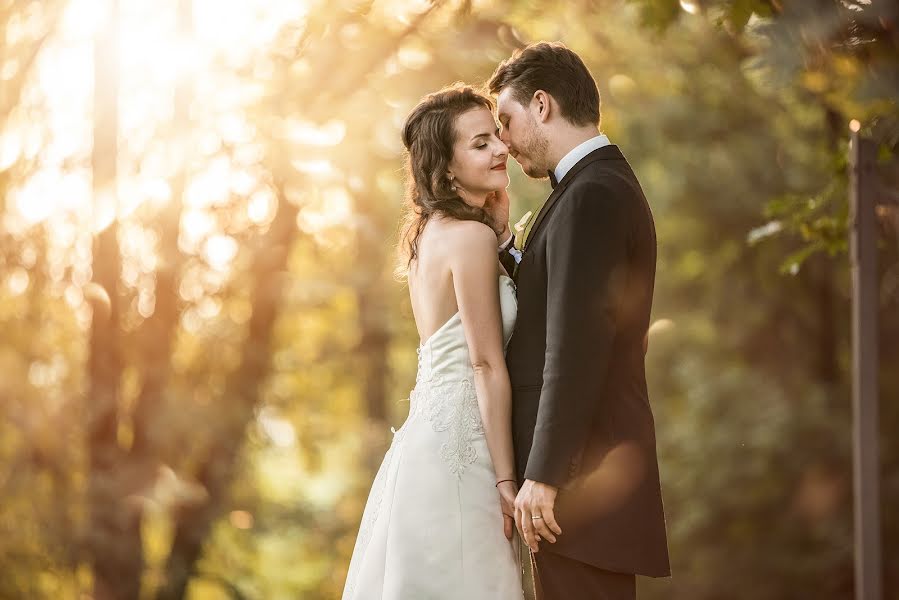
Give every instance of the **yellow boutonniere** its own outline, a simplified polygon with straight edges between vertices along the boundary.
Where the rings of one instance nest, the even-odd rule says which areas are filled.
[[[523,249],[528,227],[533,216],[533,211],[528,211],[513,227],[515,234],[515,247],[520,251]]]

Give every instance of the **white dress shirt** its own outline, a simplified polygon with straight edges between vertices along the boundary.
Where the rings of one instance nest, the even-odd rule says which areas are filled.
[[[583,142],[568,152],[559,162],[554,170],[555,180],[559,183],[575,164],[592,152],[605,146],[610,145],[610,141],[606,135],[601,134]]]

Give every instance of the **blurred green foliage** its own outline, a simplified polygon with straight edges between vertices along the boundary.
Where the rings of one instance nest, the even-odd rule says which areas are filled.
[[[253,5],[271,20],[251,26],[252,11],[231,18],[242,37],[222,44],[185,77],[192,85],[188,129],[167,111],[140,113],[147,102],[168,106],[179,80],[123,68],[119,149],[119,281],[112,291],[96,285],[97,198],[78,205],[77,187],[28,187],[48,170],[88,177],[90,140],[83,130],[64,131],[74,141],[60,150],[56,103],[78,104],[42,82],[70,80],[62,67],[40,63],[91,39],[65,28],[77,3],[12,1],[0,13],[4,81],[0,138],[0,369],[0,598],[85,598],[94,590],[91,562],[118,547],[92,532],[92,509],[139,520],[140,598],[339,598],[367,491],[390,434],[403,421],[414,376],[416,333],[403,284],[393,279],[394,243],[402,196],[401,120],[422,95],[456,80],[482,83],[514,48],[538,39],[562,40],[582,55],[596,77],[603,100],[602,130],[624,151],[643,184],[659,229],[659,265],[648,363],[674,569],[672,580],[640,581],[641,597],[742,600],[845,599],[852,595],[852,558],[846,152],[851,118],[880,143],[886,170],[899,142],[897,12],[889,2],[718,0],[582,0],[575,2],[311,2],[297,15],[275,2]],[[882,487],[887,598],[899,598],[898,451],[888,435],[899,423],[899,310],[899,260],[896,213],[884,209],[881,260]],[[98,481],[88,458],[97,452],[85,421],[91,413],[90,327],[112,303],[122,310],[114,338],[123,355],[117,400],[116,467],[103,477],[114,492],[109,506],[92,506],[88,489]],[[539,205],[549,187],[512,169],[513,220]],[[153,27],[145,1],[121,0],[125,36]],[[200,0],[194,3],[197,35],[230,22]],[[173,565],[191,538],[202,545],[186,576]],[[171,0],[151,7],[169,29],[177,7]],[[162,61],[168,51],[157,38],[147,56]],[[77,78],[90,81],[90,45]],[[166,592],[178,576],[187,579],[184,594]],[[80,118],[95,119],[86,101]]]

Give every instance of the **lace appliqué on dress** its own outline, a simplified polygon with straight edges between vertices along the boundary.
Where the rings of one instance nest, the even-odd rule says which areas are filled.
[[[467,465],[474,463],[477,457],[477,452],[472,442],[472,436],[484,434],[476,393],[472,380],[445,382],[437,380],[431,382],[428,388],[427,417],[435,432],[447,432],[448,438],[441,446],[440,454],[452,473],[460,478]]]

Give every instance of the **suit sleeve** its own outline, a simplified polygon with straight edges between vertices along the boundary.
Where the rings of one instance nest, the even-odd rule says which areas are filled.
[[[524,477],[560,488],[576,473],[576,466],[588,437],[597,407],[608,399],[602,397],[609,360],[616,334],[616,319],[626,276],[630,222],[627,199],[600,184],[589,182],[569,190],[568,197],[560,202],[547,237],[547,322],[545,366],[534,437]]]

